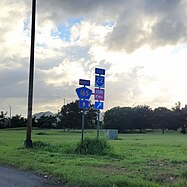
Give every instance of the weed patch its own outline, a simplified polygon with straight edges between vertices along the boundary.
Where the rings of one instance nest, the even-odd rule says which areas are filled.
[[[105,155],[109,153],[110,153],[111,149],[111,147],[108,143],[106,139],[99,139],[95,138],[93,139],[87,138],[85,139],[83,144],[81,143],[78,144],[75,150],[75,153],[81,154],[100,155]]]
[[[33,149],[38,150],[42,150],[50,152],[59,153],[71,153],[75,152],[73,151],[74,149],[73,145],[69,144],[70,145],[64,144],[57,144],[55,145],[50,143],[46,143],[41,141],[35,141],[37,142],[33,142]]]
[[[182,175],[186,180],[187,178],[187,170],[183,172]]]
[[[43,132],[40,132],[36,133],[36,135],[49,135],[47,133]]]

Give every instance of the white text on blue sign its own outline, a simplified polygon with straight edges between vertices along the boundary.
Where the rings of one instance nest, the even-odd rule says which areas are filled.
[[[95,78],[95,87],[97,87],[104,88],[105,86],[105,77],[104,76],[96,75]]]

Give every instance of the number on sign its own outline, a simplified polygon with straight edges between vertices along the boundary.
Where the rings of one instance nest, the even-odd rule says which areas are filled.
[[[104,87],[105,77],[104,76],[100,76],[96,75],[95,78],[95,87],[105,88]]]

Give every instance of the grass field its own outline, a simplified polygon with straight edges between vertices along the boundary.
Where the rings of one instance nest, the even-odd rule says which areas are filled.
[[[73,154],[72,151],[80,140],[81,138],[81,131],[75,131],[65,132],[62,130],[32,130],[32,138],[33,142],[40,141],[51,144],[50,149],[23,149],[23,144],[25,137],[25,130],[19,129],[13,129],[11,130],[0,130],[0,164],[6,164],[16,166],[24,169],[36,171],[41,174],[51,175],[66,182],[71,186],[83,186],[87,187],[91,186],[104,187],[159,187],[163,186],[182,187],[187,187],[187,135],[183,135],[178,133],[168,133],[164,134],[159,133],[133,134],[120,134],[118,140],[109,140],[112,149],[106,156],[90,155],[83,155]],[[89,130],[85,132],[85,137],[96,137],[96,131]],[[100,136],[105,136],[103,132]]]

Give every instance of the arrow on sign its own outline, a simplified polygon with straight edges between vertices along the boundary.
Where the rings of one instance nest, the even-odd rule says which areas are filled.
[[[103,109],[104,107],[104,103],[102,102],[95,102],[94,108],[98,110],[99,109]]]

